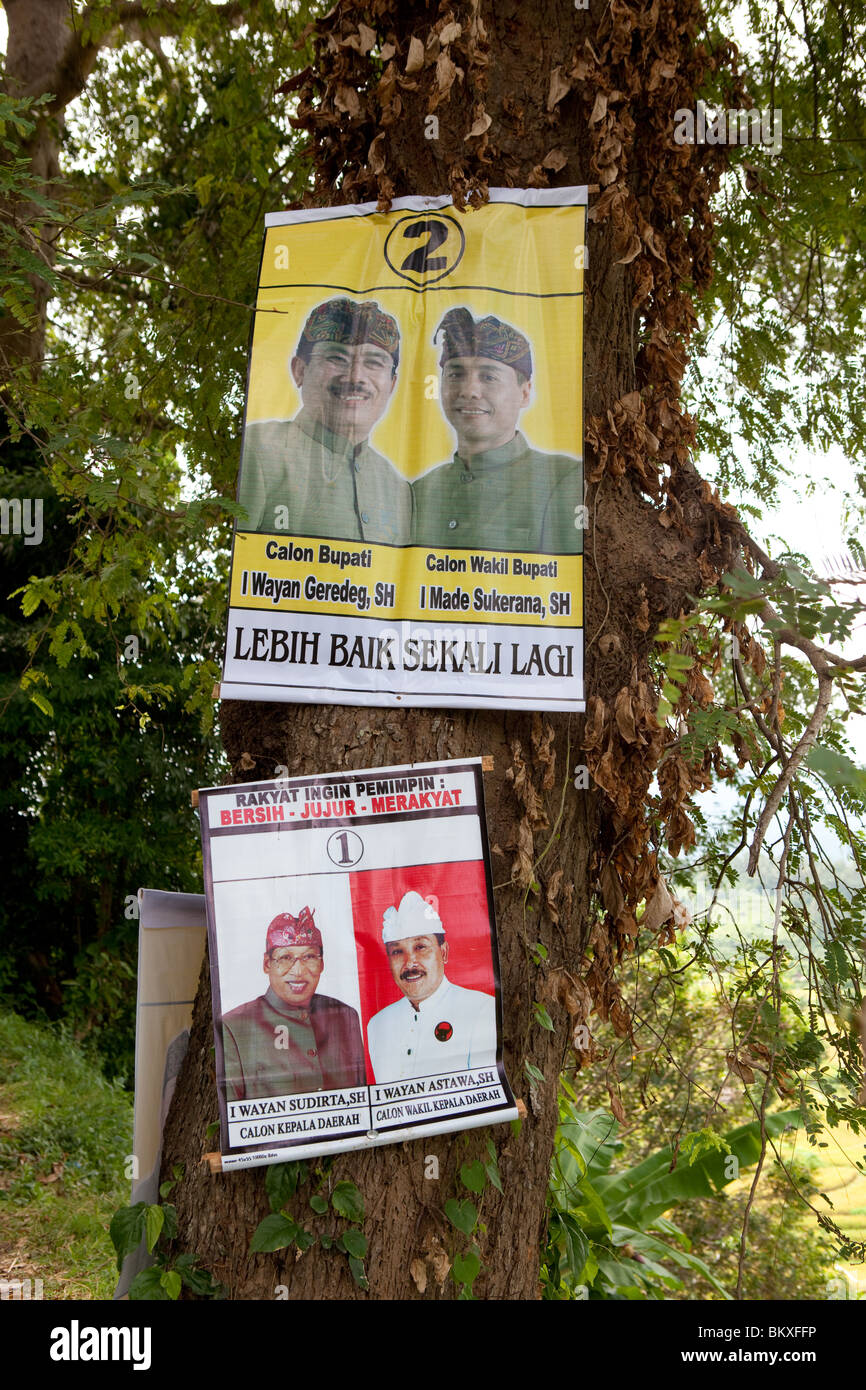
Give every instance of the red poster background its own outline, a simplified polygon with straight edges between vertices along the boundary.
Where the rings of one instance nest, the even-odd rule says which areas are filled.
[[[393,979],[382,941],[383,914],[389,906],[398,906],[404,894],[413,890],[423,897],[436,899],[433,905],[442,921],[450,951],[445,975],[454,984],[495,995],[495,982],[484,863],[480,860],[355,872],[349,875],[358,962],[363,1035],[369,1080],[373,1077],[366,1041],[366,1025],[371,1016],[403,996]]]

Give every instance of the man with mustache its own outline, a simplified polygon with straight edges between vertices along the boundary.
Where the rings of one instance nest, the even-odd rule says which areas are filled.
[[[495,997],[455,985],[444,976],[450,950],[439,913],[415,891],[405,893],[398,907],[391,906],[384,912],[382,937],[393,979],[405,997],[374,1014],[367,1026],[368,1049],[377,1083],[496,1065],[497,1038]]]
[[[411,490],[406,480],[388,460],[371,448],[367,437],[385,412],[395,388],[399,353],[399,330],[395,319],[372,301],[357,303],[343,297],[319,304],[308,316],[289,369],[301,396],[302,408],[295,418],[254,421],[245,427],[238,499],[248,514],[248,521],[239,520],[237,530],[395,544],[408,544],[411,519]]]
[[[531,447],[517,427],[520,414],[531,403],[533,364],[530,342],[517,328],[491,315],[478,321],[463,306],[447,310],[433,339],[441,338],[441,407],[455,433],[457,446],[453,459],[426,471],[414,484],[414,542],[423,545],[572,555],[581,551],[581,532],[575,528],[576,507],[583,503],[582,462],[577,456],[544,453]]]
[[[226,1094],[228,1100],[242,1100],[366,1086],[365,1064],[359,1019],[355,1010],[341,1001],[316,992],[324,966],[322,937],[307,906],[296,916],[281,912],[268,926],[263,968],[270,984],[263,995],[222,1015]]]

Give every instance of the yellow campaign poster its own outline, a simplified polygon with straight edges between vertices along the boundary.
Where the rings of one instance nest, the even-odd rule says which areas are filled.
[[[586,188],[493,191],[483,208],[459,212],[448,198],[401,198],[385,213],[372,204],[286,212],[267,216],[250,357],[232,567],[222,697],[352,704],[583,709],[583,300]]]

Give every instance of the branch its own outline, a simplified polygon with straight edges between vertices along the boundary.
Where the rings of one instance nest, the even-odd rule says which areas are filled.
[[[761,814],[750,851],[747,873],[752,876],[756,869],[761,847],[769,824],[776,812],[783,796],[797,770],[805,757],[814,745],[829,708],[833,687],[831,675],[819,672],[818,677],[819,688],[818,701],[805,730],[773,788]]]
[[[157,36],[175,34],[190,17],[189,6],[166,1],[156,10],[141,0],[130,0],[117,5],[112,22],[96,41],[82,37],[91,23],[102,24],[105,19],[105,11],[88,7],[81,17],[79,26],[74,29],[59,65],[44,84],[43,91],[53,93],[53,99],[45,109],[52,114],[58,114],[83,91],[97,58],[100,49],[110,43],[118,27],[136,26],[130,37]],[[226,3],[207,6],[209,13],[229,24],[244,18],[258,6],[258,0],[230,0]]]

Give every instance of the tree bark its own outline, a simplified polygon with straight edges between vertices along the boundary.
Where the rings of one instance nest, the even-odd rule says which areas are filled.
[[[312,131],[318,200],[335,203],[411,193],[484,197],[484,185],[596,184],[599,212],[590,227],[584,349],[587,497],[592,527],[585,537],[587,666],[591,696],[600,704],[588,742],[584,718],[517,713],[392,711],[232,702],[222,707],[222,735],[236,781],[271,777],[280,762],[299,774],[492,753],[495,769],[485,779],[501,960],[506,1068],[528,1111],[518,1135],[507,1126],[336,1157],[329,1176],[354,1180],[366,1200],[369,1295],[353,1284],[345,1259],[320,1248],[249,1256],[249,1236],[268,1209],[261,1170],[212,1178],[201,1162],[207,1123],[217,1117],[209,988],[204,974],[196,1003],[191,1046],[166,1129],[164,1172],[183,1162],[186,1175],[175,1194],[179,1218],[178,1248],[195,1250],[235,1299],[272,1298],[280,1285],[290,1298],[450,1298],[458,1291],[447,1271],[453,1254],[467,1246],[442,1213],[447,1198],[464,1196],[458,1167],[495,1143],[505,1195],[487,1186],[480,1209],[482,1270],[473,1292],[484,1299],[536,1298],[546,1222],[546,1190],[557,1117],[557,1086],[575,1022],[587,1019],[568,987],[579,974],[594,923],[591,901],[603,869],[616,880],[620,901],[595,931],[593,1005],[628,1031],[627,1011],[601,964],[623,948],[627,911],[657,883],[654,846],[634,828],[653,776],[649,746],[657,763],[663,737],[603,722],[624,691],[633,702],[649,680],[647,655],[659,617],[683,610],[729,554],[723,529],[688,461],[689,426],[676,405],[683,358],[673,349],[691,325],[682,281],[705,282],[709,267],[706,152],[676,150],[669,135],[673,107],[692,105],[704,62],[694,45],[696,7],[688,0],[631,9],[624,4],[579,10],[569,1],[470,0],[438,13],[433,5],[343,2],[318,24],[316,65],[301,96],[300,119]],[[463,27],[449,54],[462,73],[445,98],[436,85],[437,28],[456,20]],[[343,42],[362,22],[396,49],[393,74]],[[338,1229],[326,1218],[311,1218],[308,1190],[299,1191],[288,1210],[316,1233]],[[621,771],[617,813],[597,736],[601,727]],[[429,61],[415,81],[404,81],[410,37],[420,36]],[[359,92],[361,114],[351,120],[335,98],[342,81]],[[586,791],[573,786],[574,764],[590,762],[597,785]],[[485,108],[493,122],[482,139],[465,137]],[[544,1003],[555,1025],[552,1034],[535,1021],[534,1002]],[[439,1181],[424,1179],[426,1155],[439,1157]],[[425,116],[438,115],[439,140],[425,139]],[[543,942],[549,958],[538,965],[528,947]],[[529,1085],[526,1062],[540,1069],[545,1083]],[[661,99],[659,64],[672,67]],[[533,868],[528,875],[517,849],[527,849]]]

